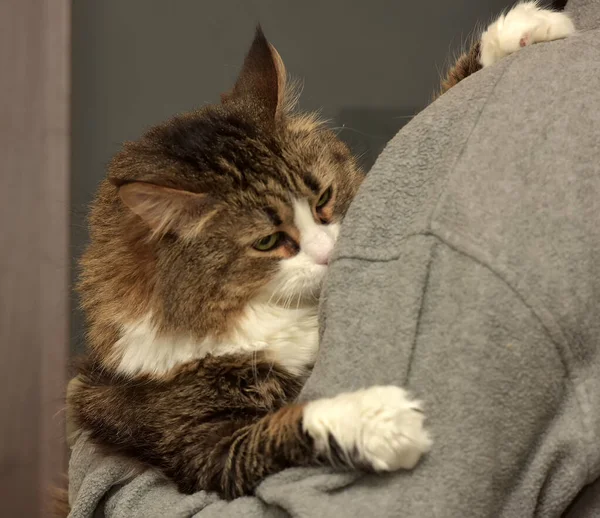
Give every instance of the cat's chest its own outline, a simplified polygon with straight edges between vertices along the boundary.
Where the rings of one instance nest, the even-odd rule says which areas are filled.
[[[246,318],[236,329],[223,345],[222,349],[234,353],[240,351],[262,351],[268,359],[279,364],[295,375],[303,374],[307,368],[315,362],[318,349],[318,322],[316,308],[302,309],[262,308],[258,307],[251,310]]]
[[[274,334],[272,338],[266,342],[265,350],[267,358],[281,365],[293,374],[298,375],[305,373],[306,368],[312,366],[315,362],[319,346],[318,325],[315,317],[314,321],[303,321],[291,324],[287,329],[283,329],[279,332]]]
[[[250,354],[262,351],[268,359],[279,364],[294,375],[301,375],[314,363],[318,350],[318,322],[316,308],[290,309],[257,305],[250,306],[244,315],[226,336],[218,339],[211,337],[198,341],[190,337],[180,336],[172,336],[156,332],[150,315],[135,324],[123,326],[122,337],[116,342],[113,353],[116,357],[118,370],[125,374],[139,374],[162,375],[181,365],[210,355],[217,356],[235,354]]]

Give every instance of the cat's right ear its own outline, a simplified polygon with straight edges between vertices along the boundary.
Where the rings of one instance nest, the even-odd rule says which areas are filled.
[[[147,224],[151,231],[152,236],[159,236],[169,232],[189,235],[199,231],[214,212],[215,205],[212,199],[207,195],[161,186],[144,182],[132,182],[121,186],[118,190],[119,195],[124,204]]]
[[[240,99],[250,100],[254,106],[262,110],[269,118],[273,118],[283,109],[286,85],[286,71],[282,60],[275,47],[268,42],[260,26],[258,25],[253,42],[247,54],[241,71],[232,91],[221,95],[223,104]]]

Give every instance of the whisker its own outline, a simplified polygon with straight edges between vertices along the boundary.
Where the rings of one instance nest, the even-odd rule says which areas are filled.
[[[268,306],[271,302],[273,298],[280,290],[285,281],[285,279],[281,279],[283,280],[280,280],[273,290],[273,291],[270,297],[267,302],[267,304]],[[277,304],[279,300],[279,299],[274,303]]]
[[[252,353],[252,371],[254,380],[257,385],[258,383],[257,360],[257,352],[255,349]]]
[[[268,371],[265,379],[268,380],[268,379],[272,372],[274,367],[275,363],[274,361],[271,361],[269,371]]]

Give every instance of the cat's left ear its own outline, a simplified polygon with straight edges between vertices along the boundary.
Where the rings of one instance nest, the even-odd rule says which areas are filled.
[[[210,217],[214,214],[215,202],[207,195],[156,185],[144,182],[131,182],[118,187],[118,194],[122,201],[131,211],[139,216],[148,226],[153,237],[161,236],[168,232],[173,231],[181,235],[189,235],[200,230]]]
[[[239,99],[245,99],[251,101],[254,106],[264,111],[267,116],[274,118],[283,108],[286,84],[286,71],[282,60],[278,52],[267,40],[260,26],[256,30],[255,37],[246,57],[241,71],[232,91],[221,95],[223,104]]]

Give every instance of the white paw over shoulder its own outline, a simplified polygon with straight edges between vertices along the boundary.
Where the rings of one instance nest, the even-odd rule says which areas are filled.
[[[303,416],[303,428],[314,440],[315,446],[320,453],[327,454],[330,449],[330,436],[335,440],[339,449],[335,452],[340,454],[347,465],[365,465],[376,471],[390,471],[413,468],[423,454],[429,450],[431,441],[423,426],[424,418],[419,402],[410,399],[405,390],[394,386],[376,386],[351,393],[341,394],[333,398],[313,401],[306,405]]]
[[[575,26],[567,14],[550,10],[539,6],[537,2],[528,1],[517,4],[506,14],[501,16],[485,30],[481,38],[480,61],[483,67],[490,66],[504,57],[517,51],[521,48],[535,43],[551,41],[564,38],[575,32]]]

